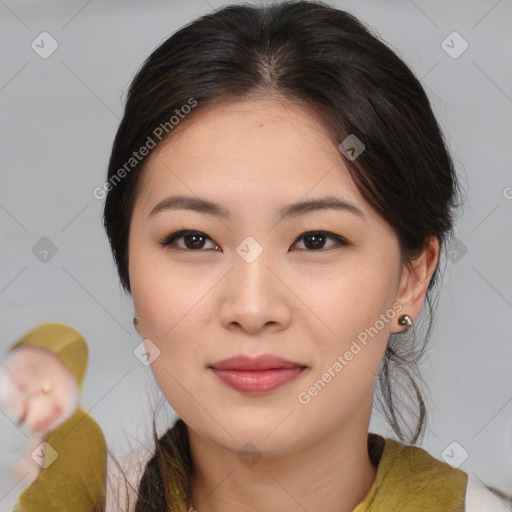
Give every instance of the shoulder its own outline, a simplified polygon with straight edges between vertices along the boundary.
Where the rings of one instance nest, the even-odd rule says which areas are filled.
[[[434,457],[424,449],[417,446],[410,446],[404,445],[391,439],[386,439],[386,446],[381,460],[384,464],[384,469],[398,481],[407,482],[406,488],[414,491],[415,496],[425,504],[440,506],[444,510],[463,510],[467,512],[512,512],[512,498],[503,495],[498,497],[499,491],[493,492],[475,475],[464,471]],[[430,510],[427,505],[426,510]]]
[[[415,485],[426,493],[430,493],[434,489],[449,495],[453,495],[453,490],[457,488],[462,497],[465,491],[467,483],[467,475],[464,471],[436,458],[423,448],[413,445],[405,445],[392,439],[387,438],[380,464],[383,471],[399,480],[404,477],[410,485]]]
[[[512,512],[512,501],[503,499],[486,487],[477,477],[470,473],[468,476],[468,481],[466,490],[465,501],[466,507],[464,512]]]
[[[467,481],[467,473],[433,457],[425,450],[417,446],[406,445],[398,441],[370,433],[369,441],[369,452],[371,460],[377,467],[376,479],[367,495],[354,512],[366,512],[370,510],[406,510],[405,503],[409,510],[428,512],[446,510],[462,512],[464,508],[464,497]]]

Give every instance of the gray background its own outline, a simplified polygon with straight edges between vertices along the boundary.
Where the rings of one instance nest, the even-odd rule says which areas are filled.
[[[83,404],[102,427],[111,450],[124,450],[129,442],[147,439],[152,406],[159,395],[150,371],[132,353],[140,341],[132,326],[132,302],[121,290],[101,221],[102,202],[93,197],[93,189],[104,184],[109,153],[120,118],[127,86],[142,62],[157,45],[183,24],[226,3],[217,0],[171,1],[81,1],[0,0],[1,75],[0,80],[2,175],[0,194],[1,251],[0,290],[2,335],[0,341],[2,353],[25,332],[43,322],[56,321],[67,323],[83,333],[90,346],[90,362],[83,393]],[[470,1],[333,1],[331,4],[358,15],[381,35],[420,77],[443,128],[468,199],[456,227],[457,241],[449,259],[431,345],[421,369],[432,393],[431,421],[423,447],[438,459],[454,440],[470,454],[460,468],[512,494],[512,269],[512,181],[510,143],[512,133],[511,4],[509,0]],[[45,30],[58,42],[58,50],[44,60],[30,45]],[[470,44],[458,58],[452,58],[441,44],[455,30]],[[58,250],[42,261],[33,253],[46,236]],[[380,416],[374,414],[370,430],[387,435],[391,433]],[[160,429],[174,416],[166,403],[159,421]],[[462,452],[457,445],[454,452],[457,458]],[[462,47],[454,41],[452,52]]]

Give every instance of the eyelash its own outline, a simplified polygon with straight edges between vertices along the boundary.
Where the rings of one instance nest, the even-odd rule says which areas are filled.
[[[333,233],[326,231],[318,230],[316,231],[308,231],[300,235],[295,240],[293,244],[294,245],[302,239],[312,235],[322,235],[335,241],[336,243],[326,249],[300,249],[298,250],[309,252],[323,252],[342,246],[347,246],[351,244],[348,241],[342,237]],[[166,236],[160,243],[161,246],[170,248],[170,249],[183,252],[203,252],[207,250],[216,250],[214,249],[197,249],[197,250],[185,248],[185,249],[178,247],[168,247],[177,240],[189,234],[198,235],[212,241],[213,243],[213,240],[205,234],[199,231],[189,230],[181,230]]]

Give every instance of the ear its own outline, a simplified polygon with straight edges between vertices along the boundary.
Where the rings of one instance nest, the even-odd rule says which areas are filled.
[[[141,334],[140,329],[140,322],[139,320],[136,312],[134,308],[133,320],[132,318],[133,327],[139,335]]]
[[[399,288],[396,299],[403,307],[397,319],[403,314],[408,314],[411,318],[413,322],[418,316],[423,306],[430,281],[438,263],[440,250],[437,236],[430,236],[427,248],[417,257],[412,261],[404,265],[402,270]],[[404,328],[397,323],[392,327],[391,332],[402,332]]]

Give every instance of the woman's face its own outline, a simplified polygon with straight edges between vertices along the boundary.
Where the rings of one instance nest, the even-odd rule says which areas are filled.
[[[78,394],[78,386],[75,376],[69,368],[58,356],[48,349],[37,346],[22,346],[12,351],[7,361],[7,371],[14,386],[9,405],[15,419],[21,424],[25,425],[35,432],[47,433],[55,429],[66,420],[73,405],[76,406]],[[51,386],[46,388],[47,392],[43,391],[43,386]]]
[[[135,311],[140,321],[137,328],[149,353],[157,356],[150,365],[160,389],[176,413],[200,436],[236,451],[250,441],[262,452],[274,454],[303,446],[335,429],[367,428],[375,379],[390,333],[403,330],[396,322],[401,313],[413,313],[398,302],[402,278],[398,241],[390,226],[364,201],[350,177],[338,148],[332,144],[322,126],[307,111],[272,100],[234,102],[202,113],[188,125],[178,126],[166,145],[150,155],[132,217],[129,240],[129,274]],[[306,366],[294,379],[271,391],[259,393],[242,392],[225,384],[210,368],[215,362],[240,354],[255,356],[269,353]],[[188,209],[163,208],[151,215],[153,208],[171,195],[216,202],[226,215]],[[351,204],[354,208],[297,208],[281,218],[289,205],[328,197]],[[160,244],[167,236],[181,230],[199,231],[202,237],[182,236],[166,247]],[[346,240],[348,245],[337,242],[336,235]],[[317,235],[303,237],[307,231]]]

